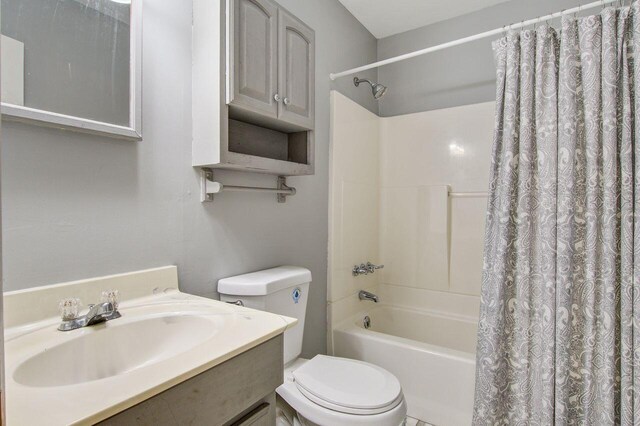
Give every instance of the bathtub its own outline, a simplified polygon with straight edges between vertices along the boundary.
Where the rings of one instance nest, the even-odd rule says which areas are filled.
[[[477,319],[426,311],[422,311],[381,305],[342,323],[333,330],[333,346],[335,355],[374,363],[393,373],[400,381],[406,398],[409,416],[437,426],[468,426],[472,421],[475,375],[475,353],[477,326]],[[363,319],[366,314],[370,319],[370,329],[365,329]]]

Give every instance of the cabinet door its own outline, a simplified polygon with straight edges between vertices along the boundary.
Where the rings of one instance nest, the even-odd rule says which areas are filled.
[[[234,0],[233,17],[234,24],[232,46],[234,58],[232,65],[232,87],[230,104],[248,111],[271,117],[276,118],[278,113],[278,103],[274,98],[277,92],[278,76],[277,70],[278,28],[278,6],[270,0]]]
[[[315,63],[315,35],[313,31],[297,18],[280,8],[279,17],[279,29],[278,33],[279,41],[279,92],[283,99],[280,105],[279,116],[280,120],[291,123],[306,129],[314,129],[314,119]]]

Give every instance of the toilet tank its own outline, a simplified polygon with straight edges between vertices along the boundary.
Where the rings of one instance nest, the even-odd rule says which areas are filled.
[[[222,301],[229,302],[241,301],[243,306],[295,318],[299,321],[295,326],[284,333],[284,359],[285,365],[301,355],[306,309],[311,273],[308,269],[291,266],[282,266],[274,268],[222,279],[218,281],[218,292]]]

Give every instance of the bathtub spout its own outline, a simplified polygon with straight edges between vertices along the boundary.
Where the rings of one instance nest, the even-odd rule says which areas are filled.
[[[359,299],[362,300],[368,300],[376,303],[380,302],[378,296],[374,294],[367,291],[361,290],[359,293]]]

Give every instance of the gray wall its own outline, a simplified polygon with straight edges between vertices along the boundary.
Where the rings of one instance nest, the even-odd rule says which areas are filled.
[[[316,121],[316,176],[290,178],[289,183],[298,189],[297,195],[280,205],[272,195],[233,193],[219,195],[213,204],[203,205],[199,201],[197,172],[191,167],[191,10],[182,0],[146,0],[144,6],[143,142],[127,142],[3,121],[2,171],[4,290],[8,291],[84,278],[173,264],[178,265],[182,290],[193,294],[216,297],[216,283],[219,278],[282,264],[305,266],[312,271],[313,279],[307,316],[304,355],[309,356],[326,351],[326,298],[329,128],[329,90],[334,87],[374,111],[378,108],[367,89],[358,90],[346,79],[331,86],[328,73],[376,60],[376,40],[335,0],[281,0],[283,5],[315,29],[317,46]],[[238,184],[275,185],[275,177],[226,172],[216,175],[221,181]]]
[[[391,116],[495,100],[495,70],[491,44],[495,37],[474,42],[442,51],[379,68],[378,73],[380,82],[388,86],[389,90],[380,102],[379,111],[381,116]],[[476,34],[482,32],[573,7],[586,2],[578,0],[513,0],[466,15],[378,40],[378,58],[383,59]],[[588,13],[598,13],[600,9],[593,9]]]

